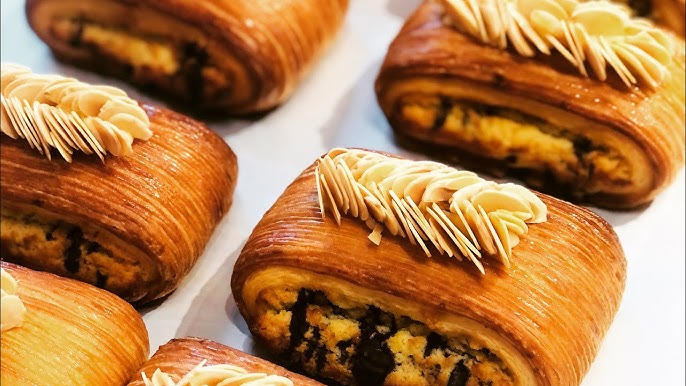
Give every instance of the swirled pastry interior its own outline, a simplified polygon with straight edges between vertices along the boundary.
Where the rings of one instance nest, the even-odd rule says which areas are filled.
[[[139,368],[148,357],[149,348],[147,331],[141,317],[132,306],[111,293],[78,281],[64,278],[49,273],[34,271],[2,261],[2,266],[16,281],[16,296],[25,304],[25,314],[21,324],[9,330],[3,330],[0,336],[1,344],[0,378],[3,385],[123,385]],[[3,304],[3,315],[6,310]]]
[[[619,305],[625,281],[625,260],[616,235],[605,221],[587,210],[544,195],[537,195],[547,207],[547,221],[531,225],[512,252],[509,268],[496,259],[482,258],[485,274],[480,273],[476,266],[448,255],[427,257],[422,248],[399,236],[385,235],[378,245],[367,238],[370,225],[348,213],[342,213],[339,225],[331,216],[321,217],[314,164],[292,183],[256,227],[238,258],[232,277],[232,293],[253,334],[292,366],[331,382],[355,385],[405,385],[428,384],[470,385],[535,385],[580,384]]]
[[[45,41],[59,58],[121,77],[141,86],[151,86],[198,110],[210,110],[223,114],[251,113],[272,108],[287,99],[340,28],[347,8],[347,0],[252,1],[248,0],[197,1],[193,0],[138,1],[106,0],[87,2],[72,0],[30,0],[25,7],[30,25],[41,39]]]

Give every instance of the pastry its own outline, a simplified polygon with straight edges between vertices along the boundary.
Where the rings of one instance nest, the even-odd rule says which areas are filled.
[[[625,284],[626,262],[618,238],[608,223],[587,209],[511,184],[498,184],[435,162],[404,160],[363,150],[335,148],[298,176],[258,223],[236,262],[230,286],[240,311],[257,339],[292,365],[328,381],[351,385],[578,385],[586,373],[617,310]]]
[[[686,33],[686,2],[683,0],[644,0],[640,1],[626,1],[626,4],[633,9],[635,15],[652,19],[659,24],[673,31],[683,38]],[[619,1],[623,3],[624,1]]]
[[[3,65],[2,94],[2,132],[0,142],[0,199],[2,214],[0,241],[3,259],[29,267],[81,280],[113,292],[127,300],[141,304],[161,297],[173,291],[201,254],[214,229],[231,204],[237,173],[236,157],[227,144],[204,125],[169,110],[139,104],[112,87],[87,85],[74,79],[33,74],[27,67]]]
[[[128,386],[151,386],[184,385],[188,384],[214,386],[220,384],[240,385],[248,383],[252,386],[264,385],[275,386],[291,386],[295,385],[312,386],[321,384],[298,374],[289,371],[277,365],[235,349],[210,340],[195,338],[174,339],[163,345],[157,351],[143,366],[137,375],[133,377]],[[165,383],[168,379],[172,383]],[[182,379],[189,383],[183,383]]]
[[[31,27],[59,59],[120,77],[140,86],[151,87],[177,99],[182,106],[224,114],[244,114],[262,111],[275,107],[289,97],[342,25],[348,4],[347,0],[252,1],[248,0],[195,1],[187,0],[142,1],[106,0],[94,1],[32,0],[26,2],[26,14]]]
[[[124,385],[149,356],[148,334],[142,319],[133,307],[115,295],[87,284],[48,273],[35,271],[2,261],[2,319],[0,375],[2,385],[103,385]],[[10,316],[19,323],[10,328],[4,323]],[[6,306],[7,296],[18,300],[12,308]],[[13,294],[5,294],[9,289]]]
[[[671,183],[684,164],[684,72],[684,41],[642,19],[631,18],[623,5],[601,1],[584,2],[484,0],[476,3],[476,13],[462,0],[426,0],[408,20],[390,46],[376,82],[376,92],[380,106],[401,142],[481,170],[499,174],[506,172],[521,178],[532,186],[569,199],[612,209],[627,209],[646,204]]]

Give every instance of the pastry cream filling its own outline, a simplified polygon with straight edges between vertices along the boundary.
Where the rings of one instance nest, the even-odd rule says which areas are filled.
[[[4,332],[15,327],[19,327],[23,322],[26,311],[26,309],[23,303],[16,293],[18,285],[16,281],[8,272],[1,268],[0,267],[1,281],[1,293],[0,304],[1,308],[0,313],[0,330]]]
[[[372,385],[391,384],[438,385],[463,385],[474,386],[487,384],[494,386],[512,385],[516,383],[510,371],[501,359],[467,335],[449,337],[439,335],[420,322],[404,316],[398,316],[371,305],[362,305],[342,307],[331,302],[322,291],[302,288],[298,291],[289,289],[273,289],[262,291],[261,296],[266,305],[263,312],[258,314],[256,327],[262,337],[304,370],[347,384]]]
[[[433,246],[439,253],[457,257],[466,256],[484,273],[483,266],[479,260],[483,253],[498,257],[508,268],[512,250],[528,230],[527,223],[539,223],[546,220],[547,207],[534,193],[523,187],[512,183],[500,184],[482,179],[472,172],[458,170],[436,162],[405,160],[357,149],[332,149],[327,155],[319,159],[315,172],[317,181],[318,195],[322,217],[328,208],[340,225],[341,212],[363,220],[373,230],[369,238],[378,245],[380,241],[382,230],[387,229],[389,233],[406,238],[413,244],[419,244],[427,255],[432,256],[427,246]]]
[[[142,378],[146,386],[220,386],[239,385],[262,386],[293,386],[293,382],[287,378],[276,375],[270,375],[262,373],[252,373],[238,366],[228,364],[224,364],[205,366],[206,360],[203,360],[199,365],[194,368],[182,378],[178,382],[174,382],[170,376],[158,368],[149,379],[143,371]]]
[[[446,102],[435,96],[412,95],[405,97],[400,103],[401,118],[426,131],[434,130],[437,135],[448,136],[474,147],[480,153],[487,157],[506,161],[510,167],[538,170],[550,170],[561,183],[582,184],[591,192],[596,180],[608,180],[619,186],[632,183],[632,165],[615,149],[605,146],[594,146],[590,140],[573,134],[535,118],[528,117],[507,108],[494,108],[490,110],[454,100]]]
[[[109,86],[91,85],[57,75],[36,75],[27,67],[11,64],[2,64],[2,132],[12,138],[24,138],[30,145],[51,160],[50,148],[56,148],[65,160],[71,162],[73,150],[80,150],[87,154],[95,154],[102,159],[107,152],[118,156],[131,154],[133,139],[148,140],[152,135],[149,120],[145,111],[122,90]]]
[[[547,55],[557,52],[578,69],[583,76],[589,76],[588,65],[598,79],[606,81],[608,70],[614,71],[627,86],[631,87],[641,80],[650,87],[655,88],[669,76],[668,68],[674,49],[668,36],[646,19],[632,17],[629,7],[604,0],[580,1],[572,0],[489,0],[474,2],[466,0],[442,0],[448,16],[447,22],[485,44],[505,49],[510,45],[522,56],[532,57],[539,53]]]

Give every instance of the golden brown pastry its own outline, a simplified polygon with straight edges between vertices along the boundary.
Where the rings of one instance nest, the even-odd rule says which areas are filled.
[[[167,383],[153,383],[162,381],[164,376],[159,373],[164,373],[171,378],[173,382],[178,382],[182,377],[189,376],[198,377],[197,383],[202,379],[205,383],[198,384],[216,385],[219,380],[225,381],[231,379],[231,385],[239,385],[252,380],[251,386],[265,385],[274,386],[303,385],[321,385],[320,383],[295,373],[289,371],[275,364],[213,341],[204,339],[188,337],[188,338],[173,339],[160,347],[156,353],[144,364],[137,375],[132,378],[128,386],[146,386],[142,373],[154,386],[163,385]]]
[[[543,194],[527,194],[510,184],[495,184],[432,162],[409,163],[381,161],[376,154],[358,150],[334,149],[312,166],[303,172],[285,191],[254,229],[235,265],[231,286],[239,309],[255,337],[296,366],[322,378],[350,385],[479,385],[578,385],[585,375],[618,308],[625,283],[626,263],[617,237],[608,223],[588,210]],[[403,225],[413,216],[419,224],[427,213],[427,203],[436,203],[441,212],[452,218],[461,212],[452,206],[472,203],[496,222],[495,218],[508,219],[506,229],[519,235],[507,262],[487,250],[476,227],[472,227],[481,245],[479,262],[484,273],[464,255],[448,253],[449,241],[442,252],[426,237],[422,237],[430,254],[401,234],[394,235],[388,218],[394,213]],[[400,209],[389,211],[375,209],[375,196],[382,202],[392,196],[391,189],[400,199],[391,202],[414,202],[421,212],[418,216],[399,215]],[[362,191],[362,199],[340,199],[334,184],[349,192]],[[380,213],[384,215],[381,241],[368,233],[379,225]],[[334,208],[340,202],[350,202],[347,213],[341,208],[339,226]],[[514,216],[532,221],[516,232]],[[353,202],[367,202],[367,217],[359,204],[355,213]],[[318,185],[326,187],[320,191],[325,218],[320,209]],[[436,232],[444,241],[453,238],[446,232]],[[341,174],[329,174],[332,163]],[[468,210],[464,210],[467,223],[472,224]],[[468,240],[472,237],[469,231],[461,232]],[[356,183],[342,176],[352,176]]]
[[[13,278],[17,296],[26,308],[20,324],[10,329],[3,328],[1,336],[0,365],[0,377],[2,385],[125,385],[127,381],[147,359],[149,350],[148,335],[142,319],[133,307],[115,295],[87,284],[48,273],[35,271],[2,261],[4,293],[6,272]],[[3,306],[3,322],[7,310]]]
[[[170,293],[190,270],[202,252],[215,227],[230,206],[237,175],[236,156],[225,142],[205,126],[180,114],[146,105],[141,106],[108,87],[86,85],[71,79],[38,76],[23,67],[3,67],[3,128],[0,141],[0,197],[2,216],[0,237],[3,259],[29,267],[81,280],[113,292],[131,302],[145,303]],[[38,132],[29,125],[18,124],[20,110],[12,110],[20,102],[39,107],[25,110],[24,122],[37,120],[46,124]],[[137,129],[147,141],[139,140],[112,124],[136,126],[149,121],[149,131]],[[53,125],[48,122],[68,117],[82,123],[84,127]],[[74,140],[70,148],[65,141],[81,133],[91,146],[80,147],[73,143],[86,143]],[[101,112],[100,116],[85,116],[90,109]],[[66,91],[54,92],[65,84],[70,85]],[[37,139],[29,142],[32,132]]]
[[[522,178],[530,185],[567,198],[609,208],[632,208],[648,202],[671,183],[684,162],[684,72],[684,41],[646,22],[630,18],[622,6],[600,1],[584,2],[530,1],[514,3],[506,0],[480,0],[482,18],[478,20],[459,6],[464,0],[427,0],[408,20],[391,45],[376,81],[376,91],[380,105],[401,142],[411,145],[418,143],[422,149],[494,173],[505,171]],[[522,24],[499,22],[495,15],[516,19]],[[573,10],[562,9],[565,4]]]
[[[670,29],[683,38],[686,33],[686,2],[683,0],[643,0],[641,1],[626,1],[627,5],[631,7],[637,16],[646,17],[654,20],[658,23]]]
[[[29,23],[38,36],[48,44],[58,58],[128,80],[137,85],[156,89],[174,97],[189,107],[225,114],[242,114],[267,110],[283,102],[293,91],[341,27],[348,4],[348,0],[326,0],[262,1],[240,0],[204,1],[188,0],[143,1],[105,0],[84,2],[76,0],[32,0],[25,3]]]

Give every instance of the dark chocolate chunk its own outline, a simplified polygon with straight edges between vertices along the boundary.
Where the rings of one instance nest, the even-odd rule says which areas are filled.
[[[448,381],[447,386],[466,386],[471,374],[468,368],[464,365],[463,361],[459,361],[455,366],[451,373],[450,377]]]
[[[352,373],[358,384],[371,386],[376,385],[382,385],[386,377],[393,369],[395,364],[393,354],[386,343],[387,335],[372,333],[371,336],[362,339],[353,358]]]
[[[504,162],[510,165],[516,164],[517,160],[518,157],[515,155],[509,155],[504,158]]]
[[[54,236],[54,231],[59,227],[59,223],[54,223],[50,225],[49,226],[46,232],[45,237],[46,241],[51,241],[55,239]]]
[[[427,342],[424,352],[424,358],[432,354],[433,350],[438,349],[444,350],[448,347],[447,343],[444,338],[435,332],[431,332],[426,338]]]
[[[191,102],[200,103],[204,88],[202,72],[208,61],[208,55],[205,49],[194,42],[188,42],[183,45],[182,52],[183,56],[181,70],[185,80],[189,95],[189,99]]]
[[[64,250],[64,265],[66,270],[71,273],[75,273],[79,270],[81,255],[81,249],[80,247],[83,239],[83,235],[82,230],[78,227],[74,227],[67,235],[67,240],[69,243],[68,247]]]
[[[108,276],[100,273],[100,271],[96,271],[96,283],[95,283],[98,288],[104,288],[107,282]]]
[[[576,157],[580,160],[584,158],[582,157],[593,149],[593,145],[591,141],[587,138],[583,137],[576,137],[573,141],[574,150]]]
[[[452,107],[452,102],[447,98],[442,97],[439,102],[441,102],[431,130],[434,131],[440,130],[443,126]]]
[[[86,254],[92,254],[90,253],[100,252],[100,253],[104,252],[104,250],[100,245],[99,243],[94,242],[86,240],[84,244],[86,248]]]
[[[313,358],[316,351],[319,345],[321,337],[320,330],[318,326],[312,326],[312,337],[308,339],[307,343],[307,347],[303,353],[304,361],[309,361],[309,359]]]
[[[76,28],[73,34],[68,42],[69,45],[73,47],[79,47],[82,43],[82,38],[84,27],[84,21],[81,19],[77,19],[72,22],[76,24]]]
[[[336,346],[340,351],[340,355],[338,359],[338,360],[341,364],[345,364],[348,360],[350,358],[351,354],[348,350],[350,347],[354,345],[354,342],[351,339],[347,340],[339,341]]]
[[[297,300],[292,307],[291,312],[291,319],[289,327],[290,337],[290,344],[291,350],[298,346],[303,339],[305,334],[310,327],[306,319],[306,314],[309,296],[310,291],[304,288],[299,291]]]

